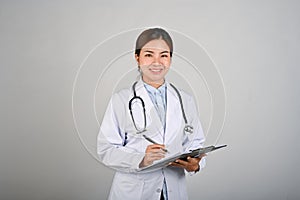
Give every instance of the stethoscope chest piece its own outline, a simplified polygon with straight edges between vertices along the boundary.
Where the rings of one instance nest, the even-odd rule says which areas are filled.
[[[185,125],[184,129],[184,133],[188,135],[192,134],[193,132],[193,126],[189,125]]]

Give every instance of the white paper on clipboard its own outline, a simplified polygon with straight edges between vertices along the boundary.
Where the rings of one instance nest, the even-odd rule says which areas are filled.
[[[178,154],[176,154],[170,157],[165,158],[153,163],[153,164],[143,168],[141,168],[137,171],[143,171],[145,170],[150,171],[158,169],[163,168],[169,165],[169,163],[173,162],[178,159],[186,159],[188,156],[193,157],[199,157],[200,155],[208,153],[213,151],[227,146],[228,145],[222,145],[220,146],[210,146],[202,148],[197,149],[192,151],[188,153]]]

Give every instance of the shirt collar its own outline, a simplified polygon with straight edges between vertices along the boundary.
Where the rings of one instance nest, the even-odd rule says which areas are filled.
[[[159,94],[164,94],[166,90],[166,80],[160,87],[156,89],[156,88],[144,82],[143,82],[146,89],[146,90],[152,94],[153,94],[158,91],[161,93]]]

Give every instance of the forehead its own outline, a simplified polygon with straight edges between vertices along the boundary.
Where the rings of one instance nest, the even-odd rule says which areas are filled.
[[[143,51],[147,50],[158,51],[170,51],[170,49],[166,42],[164,40],[160,39],[154,39],[156,40],[152,40],[147,43],[143,46],[141,50]]]

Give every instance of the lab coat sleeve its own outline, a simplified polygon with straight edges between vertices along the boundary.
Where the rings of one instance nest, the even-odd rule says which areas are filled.
[[[186,116],[190,119],[187,120],[193,125],[194,129],[194,133],[189,136],[190,138],[189,142],[187,142],[186,147],[188,151],[191,150],[193,150],[204,146],[205,139],[203,131],[199,117],[199,113],[196,105],[194,100],[192,96],[188,95],[187,98],[187,113],[190,113]],[[199,163],[199,167],[200,171],[205,167],[206,163],[206,159],[204,156]],[[196,173],[191,172],[193,173],[188,173],[191,175]]]
[[[144,153],[136,152],[138,151],[123,146],[125,139],[125,133],[122,132],[122,117],[125,117],[125,111],[126,107],[124,101],[122,104],[122,99],[119,95],[115,94],[110,101],[102,122],[99,133],[97,139],[97,153],[99,158],[102,163],[109,167],[119,171],[128,172],[135,172],[138,170],[140,162],[141,162],[144,156]]]
[[[203,147],[205,139],[203,131],[199,117],[199,115],[197,107],[194,101],[192,96],[188,95],[187,97],[186,95],[186,101],[185,105],[187,115],[186,113],[186,115],[188,123],[192,125],[194,129],[193,134],[188,135],[188,139],[187,137],[185,142],[184,140],[184,147],[185,151],[187,151],[197,149],[201,147]]]

